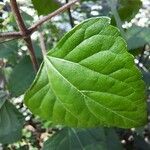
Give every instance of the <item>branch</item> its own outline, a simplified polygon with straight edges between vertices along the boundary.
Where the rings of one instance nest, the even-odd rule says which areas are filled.
[[[48,15],[44,17],[40,20],[38,21],[29,28],[30,32],[32,33],[37,30],[39,26],[40,26],[44,23],[51,19],[53,17],[63,12],[69,8],[77,2],[81,1],[79,0],[72,0],[72,1],[66,4],[55,11]]]
[[[73,29],[74,26],[74,22],[71,12],[70,8],[68,8],[68,13],[70,24]],[[66,2],[67,4],[69,0],[66,0]]]
[[[14,14],[14,16],[15,18],[20,31],[22,34],[22,35],[27,36],[25,35],[29,32],[28,31],[25,25],[20,13],[18,7],[16,0],[10,0],[11,7],[12,11]]]
[[[38,69],[38,64],[34,51],[31,39],[29,30],[27,29],[22,18],[20,13],[19,10],[16,0],[10,0],[11,8],[14,15],[16,19],[17,24],[21,33],[21,34],[25,41],[29,51],[31,60],[33,65],[34,70],[37,71]]]
[[[16,0],[10,0],[11,8],[17,23],[18,27],[20,31],[21,32],[14,32],[2,33],[0,34],[0,38],[5,39],[7,39],[12,38],[12,39],[16,38],[20,38],[20,37],[24,38],[24,42],[25,41],[29,51],[31,60],[35,71],[39,70],[38,69],[38,63],[35,54],[31,39],[31,37],[30,37],[33,32],[37,30],[39,26],[40,26],[44,23],[49,20],[53,17],[63,12],[68,9],[74,4],[77,2],[81,1],[79,0],[73,0],[70,2],[66,4],[50,14],[44,17],[40,20],[38,21],[29,28],[26,27],[23,20],[18,7]],[[43,50],[46,48],[42,47]]]
[[[32,42],[30,35],[28,38],[24,39],[28,48],[30,55],[31,60],[34,68],[35,72],[37,72],[39,67],[37,59],[35,55],[35,54]]]
[[[0,34],[0,39],[6,40],[4,39],[13,39],[11,38],[16,39],[22,37],[21,33],[19,32],[5,32]]]
[[[40,26],[44,23],[49,20],[53,17],[67,10],[68,9],[77,2],[81,1],[79,0],[72,0],[72,1],[59,8],[59,9],[44,17],[38,21],[29,28],[27,30],[26,26],[25,26],[22,18],[21,15],[19,15],[18,16],[18,12],[20,14],[20,13],[18,9],[17,11],[15,10],[14,9],[14,13],[17,13],[17,14],[16,16],[15,14],[16,20],[21,19],[21,23],[20,20],[18,23],[18,20],[17,23],[21,32],[14,32],[0,33],[0,39],[8,39],[15,38],[13,39],[19,38],[26,37],[30,36],[33,32],[37,30],[39,26]],[[15,1],[11,0],[10,2],[14,4],[16,3],[16,0]],[[13,10],[13,8],[11,9]],[[16,8],[16,5],[15,6]]]

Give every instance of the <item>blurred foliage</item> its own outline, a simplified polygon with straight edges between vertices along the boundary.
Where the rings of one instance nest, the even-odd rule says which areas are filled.
[[[18,62],[20,63],[16,64],[11,74],[10,75],[9,81],[8,84],[8,89],[12,95],[13,96],[17,97],[18,96],[22,95],[27,89],[31,84],[35,76],[35,73],[32,67],[32,66],[29,56],[25,56]],[[17,74],[15,73],[18,72]]]
[[[24,118],[20,112],[19,113],[17,109],[16,109],[14,105],[13,105],[8,101],[6,99],[4,103],[3,97],[2,101],[0,98],[0,119],[1,117],[0,122],[0,142],[4,144],[12,143],[17,141],[21,139],[22,134],[21,133],[24,121]],[[2,97],[1,93],[2,94],[0,91],[0,96],[2,99]]]
[[[37,0],[32,0],[32,2],[34,6],[34,7],[37,11],[39,16],[40,15],[45,15],[49,13],[54,11],[55,10],[59,8],[60,4],[59,5],[58,1],[54,0],[43,0],[45,1]]]
[[[118,13],[122,22],[126,21],[130,21],[138,12],[142,5],[142,2],[139,0],[118,0],[120,1],[116,2],[116,7],[118,11]],[[115,20],[113,16],[112,19],[112,24],[115,24]]]
[[[92,149],[101,150],[111,150],[113,149],[118,150],[123,150],[123,148],[120,142],[119,141],[117,134],[116,134],[114,129],[106,128],[88,129],[78,129],[68,128],[64,128],[45,142],[43,150],[47,150],[50,148],[53,150],[58,149],[67,150],[71,149],[72,150],[78,150],[89,149],[94,150]]]
[[[122,146],[126,149],[131,149],[148,150],[150,146],[150,123],[139,129],[131,129],[127,130],[119,129],[108,129],[104,128],[84,130],[86,129],[72,129],[52,126],[50,122],[46,122],[40,123],[39,119],[32,115],[23,104],[23,97],[22,95],[32,82],[35,75],[26,46],[21,40],[11,40],[7,41],[1,40],[0,43],[0,143],[3,143],[2,147],[5,149],[30,149],[34,150],[41,149],[45,140],[44,149],[50,149],[49,146],[57,146],[61,143],[62,147],[58,149],[69,149],[69,143],[75,147],[79,148],[82,143],[83,149],[86,148],[90,150],[109,149],[113,149],[112,148],[121,150]],[[144,79],[147,86],[147,96],[148,106],[150,106],[150,26],[150,17],[148,11],[150,4],[148,0],[143,0],[143,3],[139,0],[118,0],[114,1],[117,15],[113,13],[108,0],[82,0],[80,5],[75,5],[71,11],[74,23],[77,24],[87,18],[106,15],[112,18],[112,24],[117,26],[119,22],[125,38],[128,44],[129,52],[135,55],[135,61],[137,65],[141,70]],[[38,15],[45,15],[53,11],[58,8],[66,2],[65,0],[49,0],[38,1],[40,0],[24,1],[20,0],[20,11],[27,26],[30,26],[34,21],[38,20]],[[45,43],[48,50],[52,48],[66,32],[71,29],[69,18],[67,12],[53,18],[52,20],[42,26],[40,30],[44,33]],[[13,31],[17,31],[18,29],[14,18],[10,10],[9,3],[0,1],[0,32]],[[42,57],[39,41],[39,36],[38,31],[32,35],[33,43],[37,57],[40,65]],[[94,143],[94,148],[89,147],[87,146]],[[144,17],[146,21],[144,25],[142,23]],[[150,114],[150,109],[147,110]],[[118,19],[113,16],[116,15]],[[142,12],[138,10],[144,10]],[[24,123],[24,117],[26,121]]]

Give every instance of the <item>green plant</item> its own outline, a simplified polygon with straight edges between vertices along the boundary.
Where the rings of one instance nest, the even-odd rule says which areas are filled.
[[[40,116],[44,119],[50,120],[56,124],[62,124],[73,127],[93,127],[102,125],[107,126],[114,126],[128,128],[140,126],[146,123],[145,85],[141,78],[141,74],[135,66],[134,64],[133,57],[127,51],[127,46],[124,40],[120,36],[118,29],[110,25],[110,18],[100,17],[102,18],[92,18],[83,22],[74,28],[62,38],[55,48],[49,51],[47,55],[44,56],[44,63],[42,64],[34,82],[30,89],[25,96],[25,102],[28,108],[30,108],[32,112]]]
[[[143,147],[149,147],[143,136],[144,129],[143,127],[147,122],[147,109],[146,98],[147,90],[146,86],[149,87],[149,53],[144,54],[149,42],[149,28],[145,27],[132,26],[131,28],[123,29],[122,26],[123,22],[131,20],[142,6],[141,0],[132,1],[133,5],[129,5],[130,1],[118,0],[112,1],[82,0],[81,8],[75,8],[74,12],[84,15],[81,17],[86,18],[84,14],[91,18],[83,21],[76,19],[70,7],[75,4],[79,0],[67,1],[62,7],[60,2],[54,0],[46,1],[48,0],[40,1],[32,0],[33,6],[32,11],[36,10],[38,15],[46,15],[30,26],[35,18],[29,14],[19,10],[16,0],[10,0],[10,4],[13,15],[9,11],[8,3],[1,5],[7,7],[7,12],[10,16],[6,19],[2,19],[0,38],[1,42],[0,47],[0,112],[0,142],[4,148],[17,149],[40,149],[41,147],[45,150],[52,149],[80,150],[85,149],[107,150],[116,149],[120,150],[124,149],[120,141],[126,140],[125,148],[128,149],[140,148],[140,141]],[[86,4],[91,6],[100,5],[109,7],[102,13],[98,10],[99,16],[92,16],[88,10],[82,13],[82,7],[89,8]],[[69,15],[63,15],[57,20],[44,25],[44,23],[53,17],[67,10]],[[66,31],[57,26],[68,22],[73,28],[62,37]],[[134,138],[134,144],[129,144],[128,136]],[[32,39],[31,36],[36,30],[38,38]],[[136,62],[138,59],[138,66],[136,66],[132,54],[136,55]],[[81,22],[77,26],[75,21]],[[143,65],[146,68],[138,68]],[[104,18],[103,13],[108,16]],[[15,28],[17,24],[19,31]],[[17,23],[14,23],[14,16]],[[17,41],[13,39],[23,39]],[[128,14],[124,13],[128,10]],[[4,32],[9,30],[12,32]],[[51,10],[48,6],[51,5]],[[49,137],[45,144],[44,142]]]

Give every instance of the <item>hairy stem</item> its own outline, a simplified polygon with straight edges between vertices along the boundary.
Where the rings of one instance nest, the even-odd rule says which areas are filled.
[[[0,33],[0,39],[5,39],[3,40],[7,39],[11,39],[22,38],[24,36],[28,36],[30,35],[37,30],[38,30],[38,27],[42,25],[44,23],[48,21],[53,17],[65,11],[77,2],[81,1],[79,0],[72,0],[72,1],[66,4],[55,11],[51,13],[46,16],[45,16],[35,23],[30,27],[25,31],[27,31],[26,33],[22,32],[24,33],[20,32],[8,32]],[[14,3],[13,0],[10,1]],[[21,18],[21,15],[18,17]],[[22,23],[21,24],[22,26]]]
[[[0,33],[0,39],[4,40],[7,39],[14,39],[22,37],[21,33],[19,32],[3,32],[5,33]]]
[[[33,65],[34,70],[37,71],[39,67],[38,64],[37,58],[36,58],[32,42],[31,38],[31,34],[37,30],[38,30],[38,27],[42,25],[44,23],[49,20],[53,17],[63,12],[68,9],[77,2],[81,1],[79,0],[73,0],[69,2],[67,1],[68,3],[58,9],[50,14],[44,17],[38,21],[29,28],[26,27],[19,10],[16,0],[10,0],[10,2],[11,8],[17,23],[18,27],[20,31],[18,32],[14,32],[0,33],[0,39],[6,40],[4,39],[10,39],[23,38],[26,43],[27,46],[29,51],[31,60]],[[44,42],[44,41],[40,36],[41,40],[42,49],[43,54],[46,54],[44,43],[43,44],[42,41]],[[70,10],[69,9],[70,14],[69,12],[71,26],[73,27],[74,25]]]
[[[16,0],[10,0],[11,8],[16,20],[17,24],[22,36],[24,39],[28,48],[30,55],[31,60],[33,65],[34,70],[37,71],[38,69],[38,63],[35,55],[34,50],[31,39],[29,30],[27,29],[25,25],[19,10]]]

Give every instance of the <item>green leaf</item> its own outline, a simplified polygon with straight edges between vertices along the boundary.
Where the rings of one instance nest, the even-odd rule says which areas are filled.
[[[27,27],[29,27],[33,21],[33,16],[32,16],[24,11],[21,11],[21,14],[25,23]],[[17,27],[17,24],[16,25]]]
[[[145,44],[150,44],[150,28],[148,27],[144,27],[134,26],[130,27],[132,28],[127,29],[126,34],[128,46],[129,49],[134,49],[143,47]]]
[[[147,142],[146,142],[145,138],[140,136],[141,135],[135,135],[134,140],[134,148],[137,149],[142,150],[146,150],[150,149],[150,144]]]
[[[130,21],[133,17],[134,19],[134,17],[138,12],[142,5],[142,4],[141,0],[118,0],[118,3],[115,3],[119,5],[117,6],[118,10],[118,13],[120,17],[121,20],[124,21]],[[115,20],[113,16],[111,22],[114,26],[115,23]]]
[[[0,58],[8,58],[15,54],[18,49],[18,46],[17,41],[6,41],[8,42],[4,42],[0,43]]]
[[[32,2],[34,6],[34,7],[37,11],[39,16],[40,15],[47,15],[47,14],[52,12],[60,7],[60,5],[57,0],[32,0]]]
[[[94,1],[94,2],[98,0],[80,0],[81,2],[86,1]]]
[[[50,150],[48,149],[55,150],[77,150],[117,150],[123,150],[121,144],[117,135],[113,129],[104,128],[90,129],[77,129],[69,128],[65,128],[62,130],[52,137],[51,137],[44,143],[44,147],[43,150]]]
[[[1,108],[5,102],[7,98],[7,93],[4,91],[0,90],[0,110]]]
[[[148,88],[150,85],[150,72],[148,70],[147,72],[142,70],[143,74],[143,78]]]
[[[39,115],[42,119],[50,120],[55,124],[60,124],[72,127],[85,127],[108,126],[113,126],[127,128],[135,127],[144,125],[146,121],[145,85],[141,78],[141,73],[135,65],[133,56],[127,52],[127,45],[120,35],[118,29],[110,25],[110,19],[106,17],[102,17],[98,18],[92,18],[83,22],[74,28],[62,38],[55,48],[49,52],[47,56],[46,55],[34,82],[29,90],[25,93],[25,102],[28,107],[33,113]]]
[[[13,96],[17,96],[15,97],[19,96],[24,93],[27,88],[29,88],[29,87],[33,80],[35,75],[32,64],[31,65],[31,61],[29,57],[30,56],[25,56],[15,67],[12,72],[9,78],[8,88],[12,95]]]
[[[20,139],[21,137],[21,131],[23,126],[24,120],[24,118],[20,112],[18,112],[18,111],[10,102],[6,101],[0,109],[0,143],[6,144],[15,142],[16,141]]]

